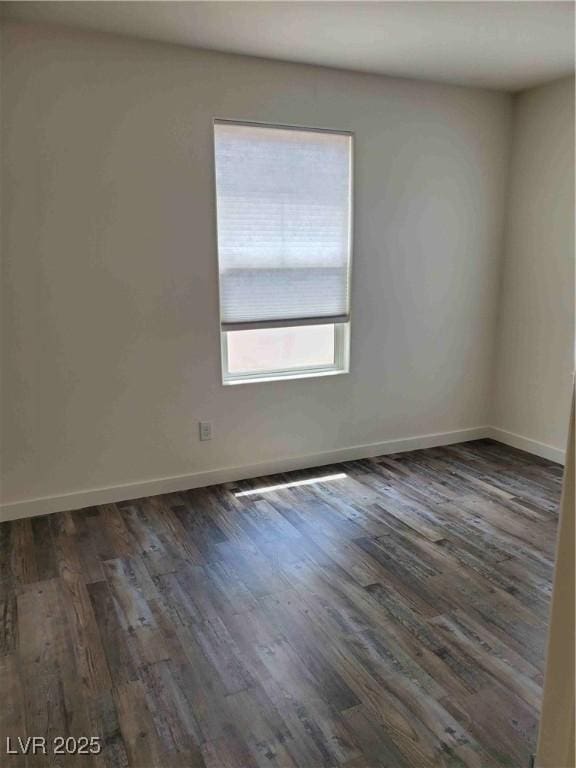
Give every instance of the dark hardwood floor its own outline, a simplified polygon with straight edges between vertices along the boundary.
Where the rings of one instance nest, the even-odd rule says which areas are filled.
[[[560,466],[487,440],[414,452],[1,524],[0,528],[1,614],[0,649],[0,766],[28,765],[243,768],[257,766],[370,768],[495,767],[525,768],[534,749],[540,700],[561,474]],[[104,750],[97,756],[57,756],[51,753],[53,736],[99,736]],[[5,737],[46,736],[48,754],[24,757],[5,754]]]

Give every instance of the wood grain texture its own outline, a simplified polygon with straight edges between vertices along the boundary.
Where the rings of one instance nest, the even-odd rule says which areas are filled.
[[[2,758],[0,764],[134,767],[281,768],[524,768],[535,748],[562,469],[558,465],[487,440],[337,465],[2,524],[0,528],[0,682],[9,706],[2,706],[0,750],[5,750],[5,736],[101,736],[104,751],[99,756]],[[345,476],[321,483],[297,483],[332,474]]]

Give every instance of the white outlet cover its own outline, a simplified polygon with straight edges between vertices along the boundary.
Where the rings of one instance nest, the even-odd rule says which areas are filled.
[[[206,422],[201,421],[199,424],[199,432],[200,440],[204,440],[203,441],[212,439],[212,423],[205,421]]]

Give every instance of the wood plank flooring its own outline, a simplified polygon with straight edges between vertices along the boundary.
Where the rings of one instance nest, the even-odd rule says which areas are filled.
[[[132,766],[136,768],[254,768],[258,766],[296,768],[525,768],[534,749],[541,692],[557,515],[562,473],[560,466],[487,440],[430,449],[6,523],[0,525],[0,697],[0,765]],[[49,740],[57,736],[99,736],[103,749],[99,755],[55,756]],[[6,737],[46,736],[47,755],[5,755]]]

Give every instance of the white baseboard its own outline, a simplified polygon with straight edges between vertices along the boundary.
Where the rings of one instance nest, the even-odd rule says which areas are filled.
[[[75,492],[54,496],[31,499],[0,505],[0,522],[122,501],[239,480],[346,461],[458,443],[492,436],[490,427],[479,427],[442,433],[424,435],[348,447],[319,453],[281,459],[239,467],[229,467],[177,476],[160,478],[134,483]]]
[[[489,427],[487,436],[497,441],[561,464],[565,464],[565,450],[560,449],[514,433],[494,427]]]

